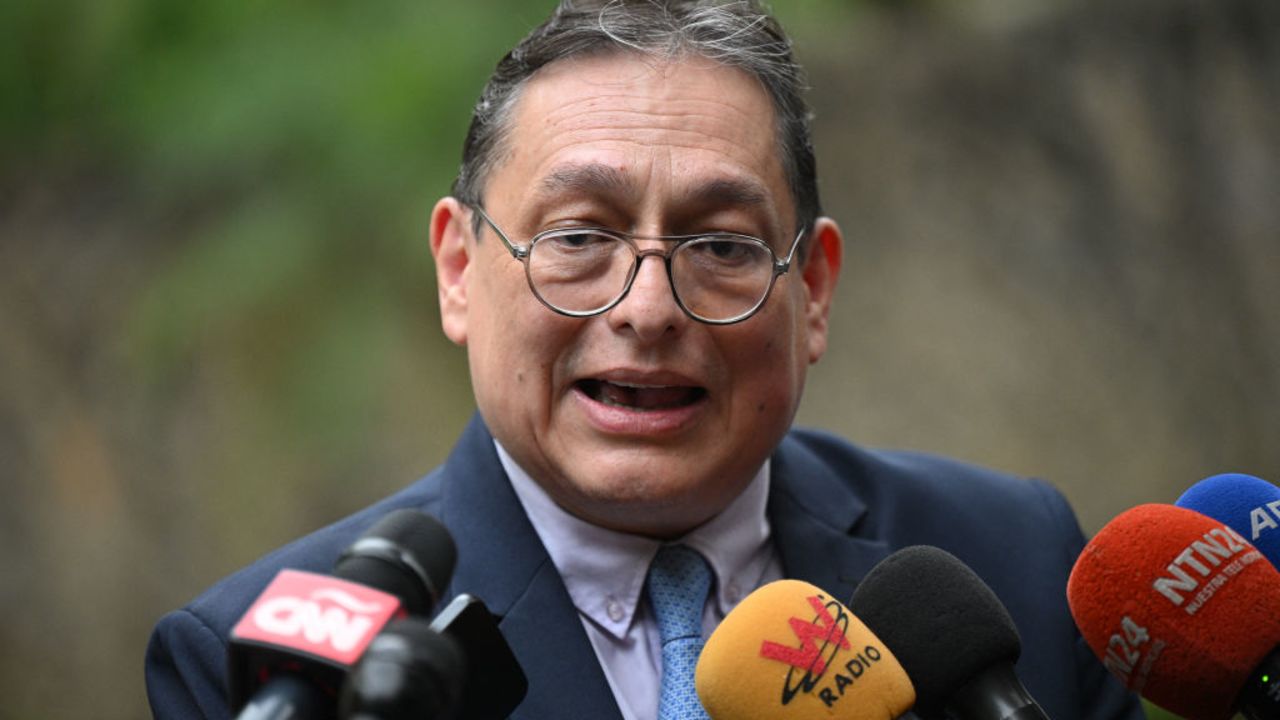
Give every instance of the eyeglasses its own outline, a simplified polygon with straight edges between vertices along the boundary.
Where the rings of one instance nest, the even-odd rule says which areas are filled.
[[[653,255],[663,259],[676,303],[690,317],[706,324],[727,325],[747,320],[764,305],[777,278],[788,271],[805,230],[800,230],[782,261],[766,242],[751,236],[723,232],[674,236],[642,236],[593,227],[554,228],[534,235],[527,245],[516,246],[479,205],[471,206],[496,233],[512,256],[524,264],[530,290],[549,309],[569,317],[588,317],[601,314],[616,306],[630,291],[642,260]],[[669,250],[640,250],[636,240],[653,240],[676,243]]]

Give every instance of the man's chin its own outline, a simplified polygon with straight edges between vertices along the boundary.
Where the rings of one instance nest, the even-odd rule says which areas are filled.
[[[707,492],[707,485],[696,480],[657,482],[650,476],[619,476],[612,479],[596,477],[594,482],[586,486],[576,486],[573,493],[576,497],[562,504],[571,513],[588,522],[617,531],[660,538],[678,537],[707,521],[731,502],[735,494],[729,492],[722,502],[715,501]]]

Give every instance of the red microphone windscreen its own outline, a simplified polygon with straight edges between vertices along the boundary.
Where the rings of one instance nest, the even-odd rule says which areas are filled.
[[[1106,666],[1130,688],[1160,706],[1192,720],[1225,720],[1231,716],[1238,693],[1254,669],[1280,642],[1280,575],[1251,544],[1223,523],[1173,505],[1144,504],[1115,517],[1084,548],[1067,582],[1070,610],[1086,641]]]

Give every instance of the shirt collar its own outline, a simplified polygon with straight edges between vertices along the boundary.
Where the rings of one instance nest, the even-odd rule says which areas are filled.
[[[564,582],[575,607],[603,631],[621,640],[630,630],[636,614],[649,565],[662,543],[650,538],[614,531],[588,523],[564,510],[531,478],[495,439],[498,456],[523,507]],[[675,542],[692,547],[705,557],[715,574],[715,600],[719,616],[723,617],[749,592],[755,588],[768,565],[770,528],[765,510],[768,497],[770,464],[767,459],[748,486],[719,514]]]

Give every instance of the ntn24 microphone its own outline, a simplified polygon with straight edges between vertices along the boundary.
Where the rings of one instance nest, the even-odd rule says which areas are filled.
[[[1280,677],[1270,668],[1280,643],[1280,576],[1259,551],[1229,525],[1194,511],[1169,505],[1147,504],[1122,512],[1093,537],[1079,556],[1068,581],[1068,599],[1073,617],[1086,641],[1107,668],[1129,688],[1163,708],[1193,720],[1225,720],[1238,710],[1251,718],[1280,718]]]

